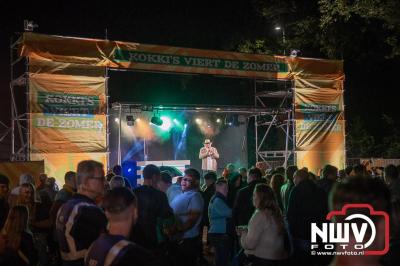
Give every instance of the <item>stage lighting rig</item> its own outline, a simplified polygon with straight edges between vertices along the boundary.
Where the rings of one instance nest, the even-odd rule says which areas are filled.
[[[126,119],[127,126],[134,126],[135,119],[132,115],[128,115],[127,114]]]
[[[293,57],[298,57],[296,56],[300,55],[301,51],[296,49],[292,49],[290,53],[290,56]]]
[[[225,119],[225,125],[238,127],[241,123],[239,121],[239,115],[235,114],[231,115],[227,115]]]
[[[159,117],[154,115],[153,116],[151,119],[151,123],[155,125],[160,126],[163,124],[163,120]]]
[[[26,20],[24,20],[24,30],[27,31],[31,32],[36,28],[38,28],[38,24],[34,23],[34,21]]]

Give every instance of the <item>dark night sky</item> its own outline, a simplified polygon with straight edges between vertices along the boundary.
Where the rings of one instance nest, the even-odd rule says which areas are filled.
[[[9,104],[9,41],[14,32],[23,31],[23,19],[29,19],[34,21],[40,26],[36,32],[48,34],[94,38],[104,38],[106,27],[108,31],[108,38],[114,40],[138,42],[152,44],[168,45],[208,49],[229,50],[233,48],[231,44],[233,40],[245,35],[249,31],[257,31],[259,26],[249,1],[230,1],[228,5],[219,7],[213,2],[207,3],[203,1],[199,3],[188,1],[173,6],[172,1],[163,1],[161,5],[156,2],[147,1],[148,7],[139,7],[137,1],[130,1],[124,4],[114,1],[104,4],[100,2],[81,1],[75,5],[70,1],[63,1],[62,3],[42,4],[32,1],[28,4],[15,1],[7,8],[3,7],[3,11],[0,17],[0,88],[1,92],[0,103],[1,107],[0,120],[10,125]],[[398,113],[398,99],[397,86],[399,60],[395,60],[377,64],[372,67],[368,64],[361,65],[350,60],[345,60],[346,88],[345,98],[347,119],[351,120],[355,115],[359,115],[369,122],[368,127],[372,134],[380,137],[384,134],[381,130],[380,118],[384,112],[399,120],[395,117]],[[374,41],[372,35],[370,39],[372,46]],[[308,53],[305,57],[316,57]]]

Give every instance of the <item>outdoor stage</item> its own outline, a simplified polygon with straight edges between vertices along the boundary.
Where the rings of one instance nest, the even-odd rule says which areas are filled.
[[[204,50],[104,40],[54,36],[25,32],[10,47],[11,56],[12,148],[11,160],[16,161],[44,161],[46,173],[56,177],[61,184],[65,171],[75,170],[79,160],[90,159],[101,161],[108,168],[128,160],[143,161],[189,160],[192,167],[200,168],[198,153],[205,138],[210,138],[221,155],[218,166],[220,171],[225,164],[232,162],[239,166],[249,167],[257,161],[265,161],[285,166],[291,163],[306,167],[315,172],[327,162],[342,169],[345,164],[345,141],[343,89],[344,74],[342,61]]]
[[[127,104],[121,105],[116,103],[110,112],[110,136],[109,140],[110,154],[110,165],[120,164],[126,160],[143,161],[162,161],[187,160],[191,162],[188,166],[201,170],[201,161],[199,157],[199,150],[203,145],[204,139],[211,139],[214,147],[218,149],[220,156],[218,162],[218,169],[221,173],[224,166],[229,163],[234,163],[238,167],[248,167],[248,154],[247,139],[248,121],[253,114],[250,110],[229,108],[171,107],[165,106],[161,107],[157,106],[152,107],[153,111],[142,111],[144,106]],[[151,124],[151,119],[155,117],[160,118],[162,125]]]

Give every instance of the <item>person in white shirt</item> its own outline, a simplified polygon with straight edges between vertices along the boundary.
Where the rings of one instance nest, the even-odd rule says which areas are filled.
[[[199,157],[202,161],[202,167],[203,173],[204,173],[211,171],[217,172],[217,163],[216,159],[220,158],[219,157],[219,154],[216,148],[212,147],[212,143],[209,139],[205,139],[204,143],[204,147],[201,148],[199,153]]]

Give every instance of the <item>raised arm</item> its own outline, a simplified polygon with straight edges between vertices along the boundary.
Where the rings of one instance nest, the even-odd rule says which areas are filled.
[[[219,158],[219,154],[216,148],[212,149],[214,150],[213,153],[214,151],[213,156],[216,160],[217,159]]]
[[[206,148],[201,148],[199,154],[199,159],[202,159],[208,156],[208,153]]]

